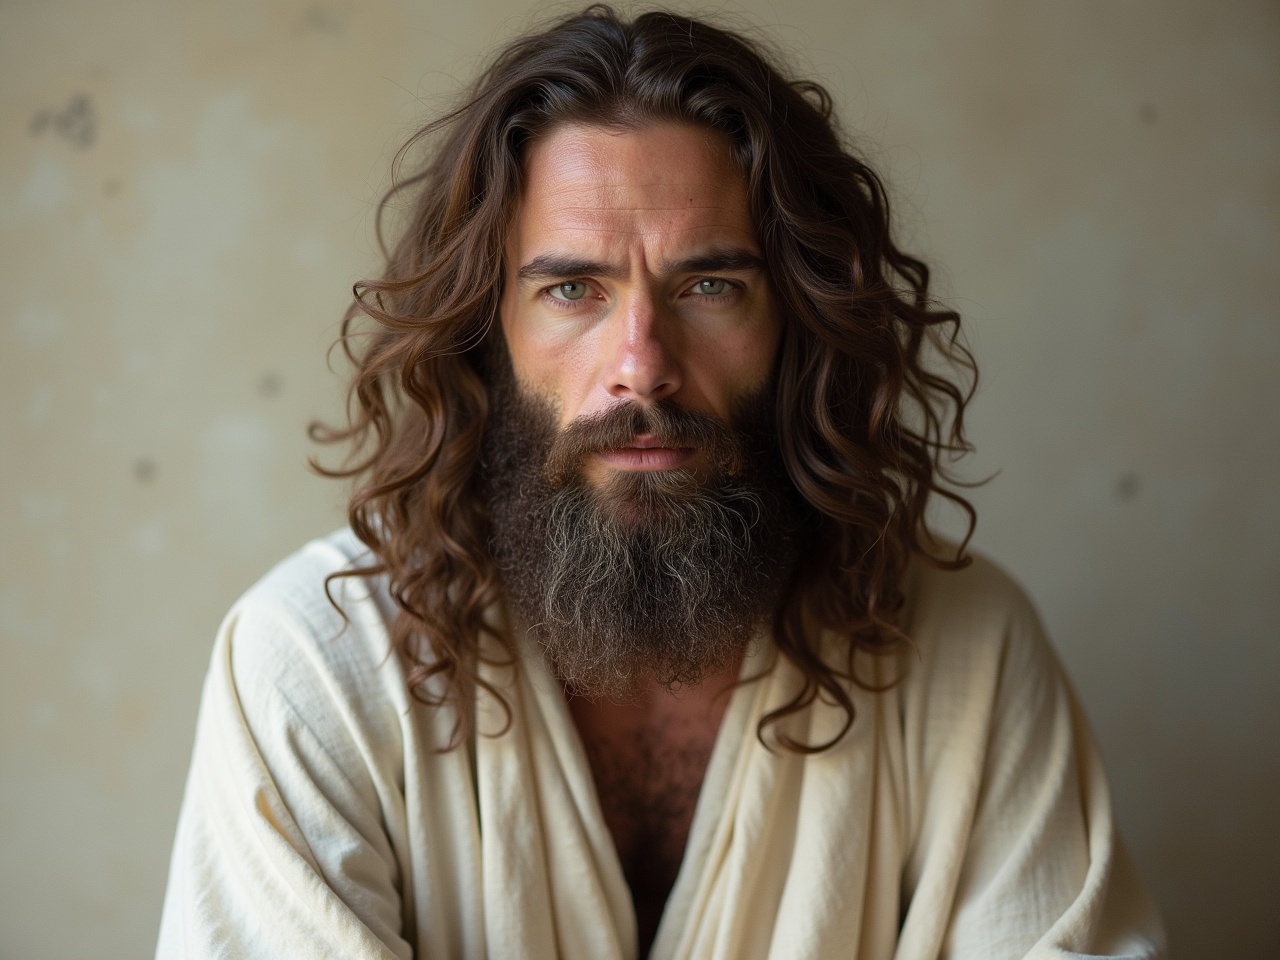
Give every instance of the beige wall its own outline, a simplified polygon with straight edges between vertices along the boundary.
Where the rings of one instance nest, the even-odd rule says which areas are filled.
[[[339,410],[341,381],[323,363],[348,286],[374,263],[369,214],[396,142],[472,69],[480,52],[522,27],[531,9],[525,2],[201,2],[5,0],[0,6],[0,695],[0,957],[138,957],[150,953],[204,665],[220,614],[272,561],[341,521],[341,488],[307,474],[304,422]],[[964,313],[985,374],[972,425],[980,450],[969,475],[1001,471],[978,495],[980,546],[1012,568],[1036,597],[1094,720],[1110,764],[1122,827],[1165,909],[1181,958],[1273,956],[1280,934],[1280,652],[1280,507],[1280,7],[1262,0],[923,3],[916,0],[746,0],[740,8],[831,84],[845,117],[893,180],[913,243],[939,266],[944,291]]]

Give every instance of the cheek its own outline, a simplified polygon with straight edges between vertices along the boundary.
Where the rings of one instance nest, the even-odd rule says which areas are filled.
[[[768,326],[759,331],[757,335],[737,345],[737,349],[732,355],[736,380],[752,388],[764,381],[771,371],[778,347],[779,339],[777,330]]]
[[[535,389],[540,393],[545,392],[543,371],[546,365],[544,357],[547,352],[533,335],[534,327],[522,306],[509,292],[504,291],[499,304],[499,322],[511,362],[518,381],[525,388]]]
[[[703,374],[702,379],[712,393],[717,394],[720,401],[717,406],[728,405],[733,399],[762,385],[771,374],[780,340],[780,329],[767,314],[758,322],[747,325],[730,335],[723,335],[700,345],[698,350]]]
[[[558,412],[561,428],[573,417],[589,388],[597,360],[590,344],[578,339],[567,339],[536,335],[536,327],[518,314],[502,310],[500,323],[517,381],[521,388],[549,401]]]

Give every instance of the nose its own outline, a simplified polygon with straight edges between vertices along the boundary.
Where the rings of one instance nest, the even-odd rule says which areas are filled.
[[[672,317],[668,317],[661,302],[649,290],[640,290],[628,297],[615,315],[618,328],[608,348],[613,352],[604,369],[606,390],[615,398],[650,403],[671,396],[681,388],[681,376],[676,327]]]

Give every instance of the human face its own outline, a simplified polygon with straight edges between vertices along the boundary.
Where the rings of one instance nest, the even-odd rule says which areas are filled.
[[[556,409],[559,429],[628,402],[647,407],[667,398],[687,410],[729,420],[737,400],[763,385],[770,371],[781,333],[751,218],[745,180],[733,164],[727,139],[712,130],[663,122],[625,131],[578,123],[559,126],[533,144],[526,157],[526,185],[507,238],[500,322],[519,384],[548,401]],[[588,455],[583,465],[584,478],[595,486],[618,472],[705,468],[705,456],[695,447],[661,447],[653,435],[639,433],[627,443]]]

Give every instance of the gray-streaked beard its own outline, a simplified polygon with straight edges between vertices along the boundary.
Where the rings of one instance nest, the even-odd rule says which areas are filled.
[[[768,387],[749,397],[735,413],[732,424],[664,402],[647,409],[629,402],[558,432],[551,406],[517,388],[505,355],[491,370],[491,411],[485,438],[481,475],[492,524],[491,547],[513,615],[542,646],[557,676],[576,694],[624,701],[638,694],[640,682],[651,678],[670,687],[694,683],[728,665],[773,610],[795,559],[804,508],[781,464],[773,431],[773,390]],[[592,487],[582,476],[583,456],[647,432],[656,434],[663,446],[697,446],[712,467],[706,480],[685,468],[647,472],[618,472],[600,487]]]

